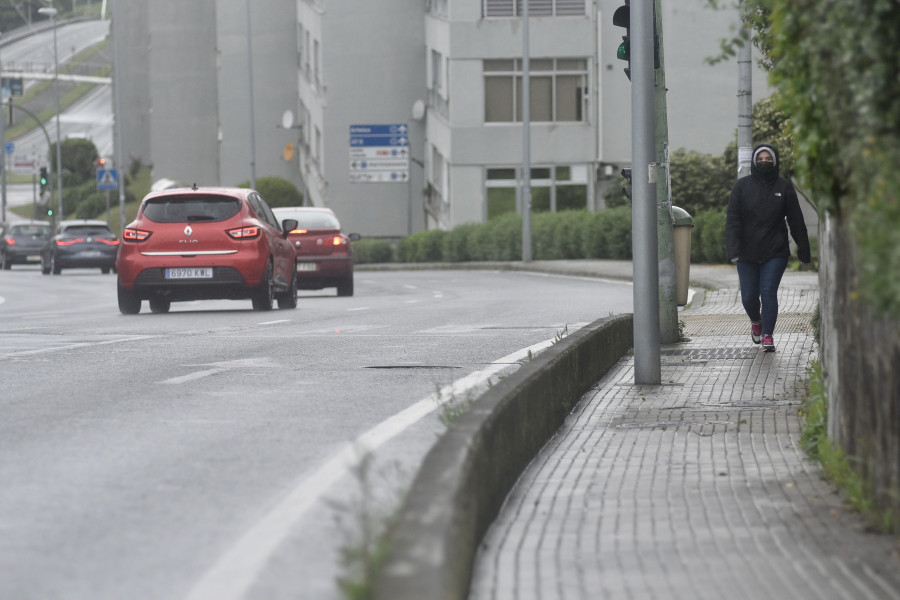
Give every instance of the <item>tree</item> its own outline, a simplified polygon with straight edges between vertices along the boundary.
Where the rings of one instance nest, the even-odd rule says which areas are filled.
[[[293,183],[287,180],[277,177],[263,177],[256,180],[257,185],[256,189],[271,207],[283,207],[302,206],[304,199],[302,195]],[[248,181],[243,181],[235,187],[250,188],[250,182]]]
[[[66,185],[77,185],[92,180],[95,176],[95,167],[94,162],[98,157],[98,150],[92,141],[85,139],[66,139],[61,142],[60,151],[62,162],[63,173],[66,177]],[[54,143],[49,150],[48,157],[54,173],[56,173],[56,148]]]

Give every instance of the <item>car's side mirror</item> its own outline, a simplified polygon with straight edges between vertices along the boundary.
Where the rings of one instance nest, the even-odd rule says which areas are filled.
[[[348,235],[349,240],[354,242],[359,240],[363,238],[362,237],[361,235],[357,233],[352,233]]]
[[[284,219],[282,222],[282,234],[284,238],[287,238],[290,232],[298,227],[299,223],[297,219]]]

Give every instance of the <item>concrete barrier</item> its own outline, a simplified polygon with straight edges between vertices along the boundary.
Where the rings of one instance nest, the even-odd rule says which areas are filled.
[[[597,320],[562,339],[490,389],[464,414],[455,421],[426,456],[403,506],[392,534],[387,558],[374,587],[374,599],[381,600],[464,600],[468,596],[474,558],[480,541],[498,513],[507,495],[527,465],[558,429],[585,392],[594,384],[633,346],[633,319],[631,314]]]

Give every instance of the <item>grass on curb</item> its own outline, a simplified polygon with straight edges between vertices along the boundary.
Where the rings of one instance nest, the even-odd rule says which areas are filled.
[[[808,393],[799,410],[799,415],[806,420],[800,441],[802,448],[811,458],[821,463],[824,476],[838,488],[851,507],[862,515],[872,530],[884,533],[894,533],[895,527],[890,512],[879,510],[874,502],[871,484],[863,480],[852,466],[852,459],[845,454],[842,448],[833,442],[827,435],[827,396],[821,362],[815,361],[809,369]]]
[[[352,471],[359,487],[358,495],[346,501],[335,501],[329,502],[336,511],[335,518],[344,536],[344,542],[340,548],[341,573],[336,581],[345,600],[365,600],[372,597],[375,580],[387,555],[390,545],[388,535],[396,520],[399,508],[405,495],[405,487],[399,482],[405,479],[399,468],[394,470],[393,477],[388,479],[385,488],[388,494],[387,499],[378,495],[373,475],[373,454],[365,452]]]

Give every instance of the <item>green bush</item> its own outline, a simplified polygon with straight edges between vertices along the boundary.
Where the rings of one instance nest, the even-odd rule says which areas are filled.
[[[408,236],[402,239],[399,243],[397,249],[397,256],[399,261],[404,263],[411,262],[422,262],[421,254],[422,256],[421,248],[425,237],[429,231],[421,231]]]
[[[428,235],[423,238],[420,250],[421,254],[421,260],[425,262],[440,262],[444,261],[444,241],[447,236],[447,231],[440,229],[428,230]]]
[[[354,263],[358,264],[377,263],[385,263],[393,261],[393,249],[389,242],[384,240],[364,238],[353,243],[354,259]]]
[[[464,262],[472,260],[476,260],[472,255],[472,239],[475,233],[482,225],[471,223],[466,223],[453,228],[446,235],[443,240],[443,252],[444,260],[451,262]]]
[[[703,224],[699,234],[692,235],[692,246],[696,243],[699,247],[698,262],[711,263],[726,263],[728,260],[725,243],[725,231],[726,209],[713,209],[702,211],[698,214]],[[694,256],[692,247],[692,257]]]
[[[304,200],[302,195],[293,183],[280,177],[263,177],[256,180],[256,189],[260,194],[272,208],[281,207],[285,207],[302,206]],[[250,188],[250,181],[244,181],[235,187]]]
[[[503,261],[520,260],[522,256],[521,240],[522,236],[522,216],[516,213],[510,213],[495,218],[476,228],[470,239],[471,245],[470,260],[489,261]]]

